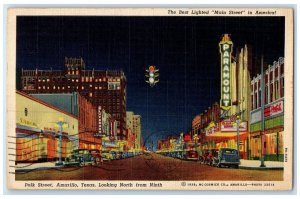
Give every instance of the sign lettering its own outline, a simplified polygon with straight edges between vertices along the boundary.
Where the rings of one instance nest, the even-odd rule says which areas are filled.
[[[231,79],[230,75],[231,71],[231,60],[232,46],[232,42],[228,36],[229,35],[224,35],[223,39],[222,40],[219,44],[221,57],[221,96],[220,105],[223,110],[229,110],[231,107],[231,94],[230,83]]]

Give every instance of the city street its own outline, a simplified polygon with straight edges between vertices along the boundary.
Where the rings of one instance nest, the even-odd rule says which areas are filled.
[[[67,168],[59,168],[43,170],[37,170],[25,173],[16,173],[16,180],[239,180],[262,181],[278,181],[283,180],[283,170],[254,170],[225,168],[218,168],[200,164],[199,162],[188,161],[184,161],[167,157],[153,153],[149,153],[131,158],[120,160],[116,160],[109,162],[104,162],[104,164],[99,166],[71,167]]]

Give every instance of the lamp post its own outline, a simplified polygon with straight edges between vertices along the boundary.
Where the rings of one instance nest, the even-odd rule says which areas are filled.
[[[240,123],[240,117],[238,116],[236,117],[237,131],[237,149],[239,159],[240,157],[240,152],[239,147],[240,149],[239,145],[240,147],[240,134],[239,136],[240,132],[240,127],[239,129]]]
[[[66,128],[68,124],[65,121],[64,123],[64,119],[65,118],[61,117],[58,119],[60,120],[55,123],[58,125],[59,129],[59,152],[58,150],[59,154],[59,161],[55,164],[58,165],[63,165],[62,160],[62,136],[63,128]]]
[[[263,63],[263,55],[261,58],[261,100],[260,98],[261,102],[261,163],[260,167],[266,167],[264,161],[264,141],[263,137],[264,131],[264,109],[265,105],[264,101],[265,95],[265,83]]]

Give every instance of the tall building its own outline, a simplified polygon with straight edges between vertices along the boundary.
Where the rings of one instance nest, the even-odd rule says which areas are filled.
[[[267,160],[283,161],[284,153],[283,143],[284,119],[284,58],[280,57],[278,61],[274,61],[272,65],[268,65],[268,68],[264,72],[264,83],[265,87],[264,100],[264,108],[263,112],[264,122],[264,130],[262,130],[262,122],[261,85],[262,85],[261,78],[262,80],[261,74],[257,74],[251,81],[251,87],[252,109],[250,118],[250,155],[251,159],[259,159],[263,153],[266,161]]]
[[[128,131],[135,137],[134,142],[134,148],[140,150],[142,145],[144,145],[140,142],[142,142],[141,133],[141,116],[139,115],[135,115],[134,112],[132,112],[128,111],[127,113],[126,111],[126,115],[127,123],[126,121]]]
[[[224,34],[219,44],[221,57],[221,93],[220,106],[216,104],[197,117],[194,118],[193,124],[193,128],[196,132],[200,130],[202,132],[199,137],[202,149],[221,148],[227,147],[232,148],[239,149],[241,158],[244,159],[248,159],[248,151],[249,147],[248,142],[248,131],[249,127],[248,124],[251,107],[250,82],[250,70],[252,67],[251,49],[246,46],[237,50],[235,59],[232,55],[233,47],[233,42],[228,34]],[[237,127],[237,116],[239,116],[239,129]],[[239,137],[238,134],[238,130],[239,130]]]
[[[135,147],[137,149],[141,149],[142,144],[141,141],[141,116],[139,115],[133,115],[133,131],[136,135],[136,140],[135,144],[136,142]]]
[[[86,70],[83,58],[65,58],[63,70],[38,70],[40,69],[30,70],[22,69],[21,76],[21,81],[22,91],[29,93],[66,93],[79,92],[79,94],[89,100],[95,107],[101,106],[108,113],[117,120],[117,133],[118,139],[126,139],[126,78],[124,72],[121,70]]]

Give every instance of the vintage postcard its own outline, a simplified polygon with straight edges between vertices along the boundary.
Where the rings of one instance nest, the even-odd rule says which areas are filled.
[[[293,9],[285,8],[105,8],[59,8],[47,9],[13,8],[8,10],[7,33],[7,169],[7,189],[20,189],[37,190],[41,189],[104,190],[291,190],[293,186],[293,37],[294,30]]]

